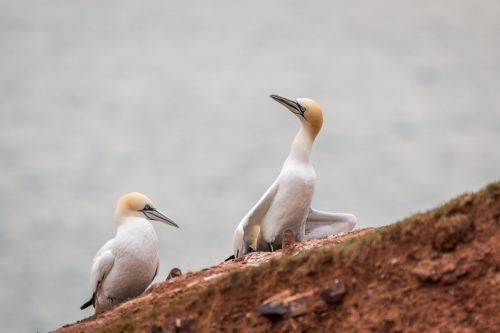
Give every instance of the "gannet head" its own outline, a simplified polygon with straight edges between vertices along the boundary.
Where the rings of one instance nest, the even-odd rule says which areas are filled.
[[[129,217],[142,217],[152,221],[159,221],[178,228],[178,225],[175,223],[168,217],[155,208],[155,206],[149,198],[143,194],[136,192],[131,192],[121,197],[118,202],[115,213],[115,223],[120,224],[123,219]]]
[[[323,114],[321,106],[315,101],[311,99],[307,98],[299,98],[294,100],[276,95],[270,95],[270,97],[286,107],[299,118],[302,124],[306,130],[312,137],[314,139],[321,129],[323,122]]]

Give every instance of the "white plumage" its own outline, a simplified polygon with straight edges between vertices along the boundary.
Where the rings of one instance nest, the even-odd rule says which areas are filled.
[[[104,244],[95,256],[90,275],[90,286],[93,294],[91,299],[83,305],[82,309],[94,304],[96,314],[102,312],[126,300],[142,293],[153,280],[158,270],[159,265],[158,242],[156,233],[149,220],[155,220],[178,227],[173,221],[157,210],[147,197],[139,193],[129,193],[120,199],[116,210],[115,219],[117,230],[115,237]]]
[[[290,152],[278,177],[255,205],[242,220],[235,231],[233,239],[233,247],[235,258],[254,249],[260,251],[272,250],[281,246],[281,236],[283,231],[287,229],[293,230],[299,241],[304,239],[315,238],[352,230],[356,223],[356,218],[353,214],[341,213],[329,213],[314,210],[310,208],[314,190],[316,175],[310,159],[310,154],[313,143],[322,126],[323,117],[321,107],[315,101],[303,98],[295,101],[271,94],[271,97],[288,108],[292,113],[296,114],[301,122],[301,126],[292,144]]]

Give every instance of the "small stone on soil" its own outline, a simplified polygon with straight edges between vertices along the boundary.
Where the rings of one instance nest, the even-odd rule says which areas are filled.
[[[289,229],[287,229],[283,232],[282,237],[282,247],[283,251],[285,251],[290,250],[292,246],[295,242],[295,235],[293,231]]]
[[[322,290],[320,293],[321,298],[329,305],[333,305],[341,303],[347,292],[345,285],[340,280],[336,279],[333,284],[329,287]]]
[[[182,275],[182,271],[178,268],[174,267],[175,268],[172,268],[168,275],[166,279],[167,280],[178,277]]]
[[[193,332],[192,330],[194,327],[196,320],[194,317],[189,317],[185,318],[176,318],[174,322],[169,325],[168,325],[171,329],[173,325],[174,331],[179,333],[184,332],[188,333],[189,332]]]
[[[286,316],[295,317],[303,314],[309,311],[310,307],[310,300],[313,293],[312,291],[290,296],[290,291],[286,290],[270,298],[263,302],[259,309],[259,313],[271,319],[278,319]]]

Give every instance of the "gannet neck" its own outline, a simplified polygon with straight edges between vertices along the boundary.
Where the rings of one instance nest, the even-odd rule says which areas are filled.
[[[152,225],[150,221],[144,217],[130,216],[121,219],[117,225],[117,233],[121,232],[128,229],[136,227],[140,228],[146,225],[147,227],[151,226],[152,228]]]
[[[322,117],[321,119],[321,123],[320,124],[316,123],[312,123],[308,121],[302,121],[302,126],[304,130],[313,142],[321,130],[322,121]]]
[[[294,160],[302,162],[310,162],[310,155],[312,147],[314,141],[314,137],[312,136],[304,125],[302,125],[295,137],[292,143],[290,151],[288,158]]]

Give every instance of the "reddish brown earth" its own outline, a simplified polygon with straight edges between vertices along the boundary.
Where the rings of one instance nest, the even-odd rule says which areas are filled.
[[[500,332],[500,181],[475,194],[466,194],[430,211],[412,216],[405,220],[383,228],[358,230],[344,235],[299,243],[286,253],[253,253],[234,261],[225,263],[156,284],[141,296],[125,303],[110,311],[61,328],[59,332],[278,332]],[[260,315],[259,307],[272,296],[289,307],[283,315],[270,318]],[[346,290],[333,304],[328,304],[320,294],[340,286]]]

